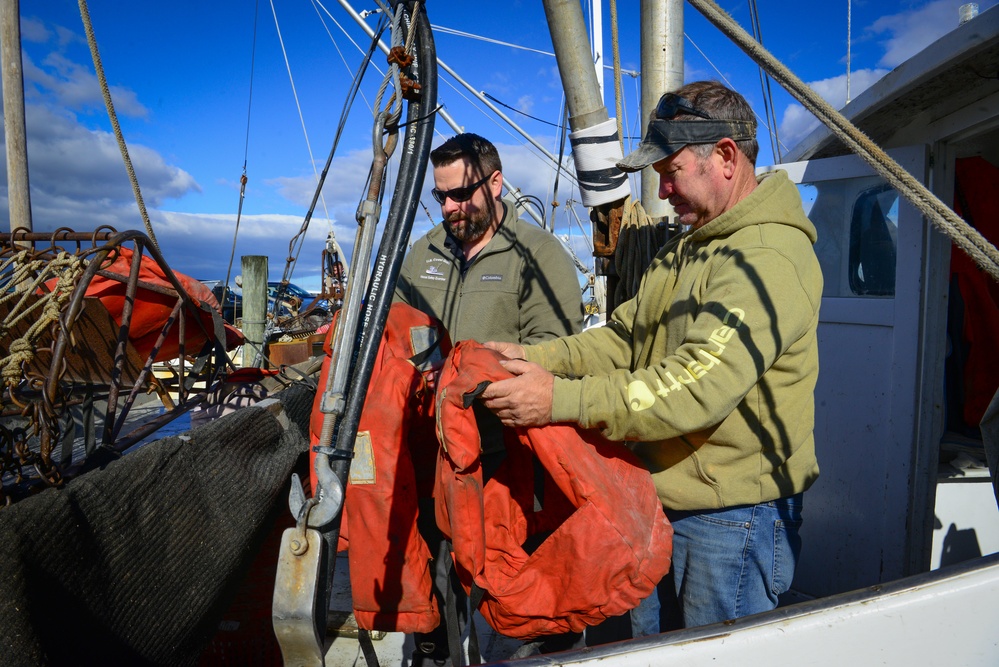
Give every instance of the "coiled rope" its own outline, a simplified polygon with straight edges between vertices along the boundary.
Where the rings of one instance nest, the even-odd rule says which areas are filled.
[[[643,274],[667,240],[667,228],[653,223],[640,201],[629,196],[623,204],[621,224],[614,255],[615,266],[619,277],[614,296],[614,303],[619,304],[632,298],[637,294]]]
[[[7,315],[0,324],[0,340],[6,338],[19,322],[30,316],[37,318],[24,333],[7,345],[8,354],[0,360],[0,374],[4,386],[15,388],[23,378],[23,368],[34,359],[37,341],[52,324],[58,321],[63,308],[72,296],[76,284],[86,265],[83,258],[61,250],[55,257],[32,258],[29,249],[24,249],[8,257],[0,267],[0,275],[6,276],[3,284],[23,286],[23,290],[4,290],[0,296],[0,304],[14,302]],[[54,277],[57,281],[50,293],[37,294],[43,282]]]

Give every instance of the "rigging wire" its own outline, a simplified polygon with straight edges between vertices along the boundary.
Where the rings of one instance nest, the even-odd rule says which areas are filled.
[[[773,96],[770,85],[770,78],[764,71],[761,65],[758,65],[758,69],[765,112],[767,120],[774,128],[769,134],[772,153],[777,163],[782,162],[778,144],[776,116],[772,100]],[[750,16],[754,37],[761,46],[763,45],[762,33],[758,8],[756,0],[750,0],[749,4]]]
[[[229,281],[237,245],[237,241],[247,181],[248,146],[249,142],[255,63],[255,56],[257,41],[257,31],[259,19],[259,0],[255,2],[253,36],[251,50],[251,60],[246,129],[244,148],[244,159],[240,181],[240,189],[236,222],[233,237],[233,243],[222,293],[219,297],[223,308],[229,291]],[[232,315],[235,319],[235,309]]]
[[[851,57],[852,35],[852,2],[849,0],[847,2],[847,44],[846,67],[846,103],[849,103],[851,99],[851,83],[850,79],[851,75]]]
[[[518,114],[539,122],[553,127],[560,128],[560,124],[551,122],[529,114],[503,102],[497,98],[482,90],[482,95],[491,101]]]
[[[360,90],[360,86],[382,34],[387,26],[387,22],[384,17],[378,25],[370,46],[352,81],[351,87],[346,97],[331,149],[321,174],[317,180],[317,187],[311,203],[299,231],[290,243],[289,252],[293,252],[297,241],[299,252],[303,244],[315,208],[322,195],[322,191],[333,159],[344,131],[350,111]],[[343,253],[331,230],[328,235],[328,239],[334,246],[335,251],[342,257]],[[282,283],[290,279],[293,268],[290,261],[285,270]]]
[[[316,167],[316,163],[311,146],[291,68],[279,22],[274,5],[274,0],[270,0],[270,4],[278,37],[289,78],[309,156],[317,184],[322,183]],[[288,280],[294,271],[300,253],[305,241],[305,235],[300,231],[296,237],[299,241],[297,249],[291,250],[287,259],[287,266],[284,280]],[[328,208],[320,187],[319,196],[326,218],[330,219]],[[332,227],[329,234],[332,235]]]
[[[499,40],[441,26],[434,25],[432,27],[437,33],[448,34],[468,38],[511,48],[535,53],[551,57],[556,57],[553,52],[546,51]],[[626,74],[634,78],[640,77],[640,72],[635,70],[626,69],[622,69],[622,73]],[[611,65],[605,65],[603,69],[612,69]]]
[[[709,64],[715,71],[725,84],[731,89],[735,90],[736,88],[715,64],[693,40],[685,31],[684,35],[687,40]],[[766,120],[754,111],[754,113],[761,125],[766,128],[769,133],[775,134]],[[789,148],[778,139],[778,145],[786,151]]]
[[[323,18],[322,12],[325,12],[328,17],[362,54],[364,51],[349,35],[343,27],[319,0],[312,0],[312,4],[319,18],[322,25],[348,73],[353,80],[356,77],[347,60]],[[362,99],[370,112],[372,110],[372,106],[363,93],[361,93]],[[379,74],[383,74],[377,66],[373,66],[379,71]]]
[[[617,0],[610,0],[610,6],[612,37],[613,67],[614,75],[613,75],[615,95],[616,124],[619,138],[619,143],[623,149],[623,138],[621,67],[620,51],[618,25],[617,4]]]
[[[442,78],[445,84],[449,86],[471,106],[478,111],[498,128],[516,141],[522,146],[526,148],[543,162],[549,165],[553,168],[562,170],[567,178],[574,182],[576,181],[575,174],[569,171],[564,165],[560,165],[547,155],[537,149],[537,147],[514,134],[508,127],[499,123],[497,119],[492,115],[487,113],[461,90],[448,80]]]
[[[302,111],[301,106],[290,65],[287,52],[273,0],[269,0],[274,20],[278,38],[289,79],[298,114],[305,138],[306,145],[316,178],[318,179],[318,173],[315,167],[315,162]]]
[[[95,68],[95,72],[97,76],[114,134],[120,150],[142,220],[153,247],[160,249],[153,230],[143,199],[139,185],[117,117],[107,82],[86,0],[79,0],[80,12]]]
[[[560,165],[564,160],[568,118],[567,101],[563,93],[560,116],[563,122],[560,124],[559,143],[558,158]],[[552,209],[552,230],[554,233],[555,223],[555,211],[559,205],[558,197],[560,182],[561,170],[555,170],[554,181],[552,191],[552,199],[550,204]]]

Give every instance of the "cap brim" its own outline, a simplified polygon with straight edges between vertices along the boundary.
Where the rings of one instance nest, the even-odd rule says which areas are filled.
[[[639,147],[615,165],[624,172],[637,172],[657,162],[669,157],[683,148],[685,144],[674,145],[659,141],[649,141],[649,136],[640,143]]]

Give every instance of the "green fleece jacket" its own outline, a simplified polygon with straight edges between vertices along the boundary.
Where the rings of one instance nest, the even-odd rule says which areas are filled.
[[[803,212],[798,192],[783,171],[763,176],[753,193],[716,219],[669,242],[645,272],[637,297],[616,308],[606,326],[526,348],[526,357],[555,373],[552,419],[598,429],[610,440],[627,441],[649,468],[664,506],[677,510],[703,510],[770,501],[806,490],[818,475],[813,438],[815,386],[818,372],[817,328],[822,287],[821,271],[813,249],[817,231]]]
[[[496,233],[471,261],[462,276],[461,261],[445,243],[447,236],[443,225],[438,225],[415,243],[403,263],[394,298],[442,320],[453,342],[472,338],[480,343],[492,340],[505,342],[530,343],[579,332],[582,324],[582,298],[576,270],[568,253],[551,233],[518,219],[515,210],[504,202],[504,218]]]

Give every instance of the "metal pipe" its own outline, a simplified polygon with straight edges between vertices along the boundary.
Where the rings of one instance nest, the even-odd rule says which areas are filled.
[[[641,126],[644,134],[647,121],[663,92],[677,89],[683,85],[684,74],[683,63],[684,46],[683,37],[683,0],[641,0],[641,16],[646,17],[662,17],[662,20],[642,20],[641,33],[641,67],[643,75],[641,85]],[[673,213],[672,206],[658,197],[659,177],[651,166],[641,171],[641,201],[647,213],[654,219],[661,219]]]
[[[578,0],[543,0],[544,7],[568,107],[570,111],[569,124],[573,131],[594,126],[610,119],[602,99],[590,48],[581,6]]]

